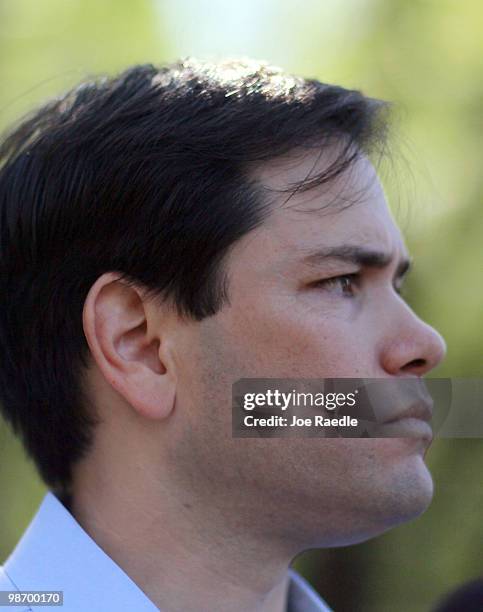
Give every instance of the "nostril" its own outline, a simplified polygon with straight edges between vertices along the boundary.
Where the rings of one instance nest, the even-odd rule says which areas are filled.
[[[404,372],[408,371],[412,371],[416,369],[420,369],[424,367],[426,367],[427,363],[425,359],[419,358],[413,360],[402,367],[402,371]]]

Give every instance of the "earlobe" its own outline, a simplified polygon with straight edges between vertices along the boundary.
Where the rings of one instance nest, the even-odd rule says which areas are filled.
[[[170,416],[173,410],[175,403],[175,386],[172,382],[171,378],[168,373],[159,375],[141,375],[138,385],[132,379],[129,384],[124,387],[124,396],[137,413],[146,418],[156,420],[162,420]]]
[[[147,319],[150,315],[137,288],[129,286],[121,282],[115,273],[110,272],[99,277],[90,290],[85,302],[83,312],[83,324],[86,337],[93,359],[109,386],[131,406],[141,416],[152,419],[164,419],[172,412],[175,398],[175,385],[173,373],[164,363],[168,343],[162,317],[158,317],[148,323]],[[149,327],[150,331],[149,337],[147,331]]]

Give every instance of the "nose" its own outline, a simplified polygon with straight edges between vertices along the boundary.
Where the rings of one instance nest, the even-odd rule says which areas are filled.
[[[391,375],[408,375],[423,376],[437,366],[443,359],[446,353],[446,345],[442,336],[432,327],[423,321],[411,310],[407,304],[403,304],[403,311],[402,316],[398,321],[393,320],[391,327],[392,331],[384,344],[381,357],[381,364],[385,371]]]

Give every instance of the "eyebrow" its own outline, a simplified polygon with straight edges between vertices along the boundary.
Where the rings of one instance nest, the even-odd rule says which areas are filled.
[[[376,268],[381,269],[386,267],[393,261],[393,256],[389,253],[353,245],[343,245],[335,247],[330,247],[318,249],[311,251],[301,260],[308,265],[318,265],[328,260],[338,260],[369,268]],[[396,278],[400,278],[410,269],[412,264],[411,260],[405,257],[399,263],[395,275]]]

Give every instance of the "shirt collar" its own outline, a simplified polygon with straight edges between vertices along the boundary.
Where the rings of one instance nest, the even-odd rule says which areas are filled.
[[[289,572],[290,578],[288,598],[287,612],[333,612],[326,604],[304,578],[290,568]]]
[[[99,612],[111,609],[120,611],[153,612],[160,611],[134,582],[98,545],[80,525],[68,510],[52,492],[48,490],[35,515],[13,551],[4,564],[5,571],[18,590],[50,590],[63,591],[64,604],[70,612]],[[287,612],[331,612],[325,604],[303,578],[293,570],[289,570],[290,581]],[[45,612],[51,607],[44,607]]]
[[[114,609],[144,612],[160,611],[131,579],[95,542],[50,490],[45,496],[34,517],[4,565],[7,574],[19,590],[52,590],[63,591],[64,606],[69,612],[102,611]]]

